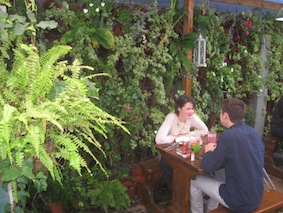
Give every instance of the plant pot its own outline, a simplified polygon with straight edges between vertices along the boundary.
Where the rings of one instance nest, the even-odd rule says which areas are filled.
[[[52,213],[64,213],[64,203],[62,202],[55,202],[57,203],[52,203],[48,204],[48,206]]]

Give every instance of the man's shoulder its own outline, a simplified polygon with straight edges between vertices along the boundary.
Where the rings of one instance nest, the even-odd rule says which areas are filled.
[[[235,137],[241,137],[245,134],[250,135],[250,134],[254,134],[260,137],[257,132],[254,128],[248,125],[243,122],[240,122],[233,125],[232,128],[229,128],[223,131],[222,135],[226,137],[230,137],[235,135]]]

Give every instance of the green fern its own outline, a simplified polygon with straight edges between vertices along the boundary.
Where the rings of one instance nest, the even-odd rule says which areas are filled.
[[[99,134],[107,138],[107,125],[113,125],[119,127],[128,133],[121,120],[105,112],[98,107],[87,97],[88,89],[87,81],[81,77],[81,70],[88,67],[80,65],[76,59],[73,64],[68,65],[66,61],[58,61],[62,58],[70,51],[71,47],[67,46],[57,46],[52,48],[41,56],[35,47],[22,44],[14,50],[14,62],[11,70],[7,70],[7,66],[2,59],[0,63],[0,78],[2,82],[0,86],[0,113],[0,154],[0,158],[3,160],[8,158],[12,167],[22,168],[25,160],[31,157],[40,161],[50,174],[53,179],[61,182],[61,169],[60,160],[63,159],[81,175],[82,169],[86,169],[90,173],[86,160],[80,154],[82,150],[89,155],[99,166],[106,173],[103,167],[93,152],[91,147],[95,147],[106,157],[101,145],[95,136]],[[13,194],[17,199],[17,187],[13,182]],[[49,98],[52,91],[57,89],[56,85],[60,85],[60,89],[58,89],[53,97]],[[69,76],[64,73],[71,73]]]

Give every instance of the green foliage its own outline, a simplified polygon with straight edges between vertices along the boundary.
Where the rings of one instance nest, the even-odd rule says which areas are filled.
[[[255,121],[256,113],[254,109],[250,106],[249,105],[246,109],[245,123],[253,127],[255,126]]]
[[[85,212],[91,209],[92,211],[96,212],[97,209],[101,209],[105,212],[112,210],[120,211],[129,207],[130,205],[130,200],[128,195],[126,192],[127,188],[121,184],[121,182],[116,179],[109,179],[105,180],[105,175],[97,165],[92,167],[92,175],[86,172],[81,176],[76,175],[70,168],[66,168],[63,172],[64,179],[63,180],[63,185],[61,193],[66,209],[67,212],[70,212],[76,209],[76,212]],[[112,175],[109,170],[107,172],[111,177]],[[51,190],[51,192],[55,190]]]
[[[106,126],[111,125],[116,125],[127,131],[122,125],[119,119],[103,111],[91,102],[87,96],[88,88],[86,82],[80,73],[82,68],[90,68],[81,65],[75,61],[69,66],[66,61],[57,62],[59,59],[68,53],[71,47],[65,46],[56,46],[41,55],[37,52],[36,48],[22,44],[17,47],[14,51],[14,62],[11,71],[7,70],[5,65],[2,61],[0,72],[2,83],[0,87],[1,92],[0,101],[0,141],[1,143],[0,154],[2,160],[9,159],[10,165],[22,169],[23,162],[29,157],[38,159],[48,171],[53,179],[61,182],[60,167],[60,161],[64,160],[64,162],[81,174],[82,168],[86,169],[90,172],[86,161],[79,152],[84,151],[99,165],[102,170],[104,169],[90,147],[93,146],[104,155],[101,145],[97,140],[94,132],[106,137],[107,130]],[[49,99],[49,94],[55,84],[59,79],[63,79],[64,85],[53,100]],[[17,197],[17,188],[14,187],[14,196]],[[66,76],[67,71],[71,74]]]
[[[31,1],[25,0],[25,4],[26,10],[24,15],[18,14],[12,14],[6,13],[1,10],[0,11],[0,15],[1,33],[0,35],[4,35],[6,38],[11,31],[13,35],[19,36],[23,36],[24,34],[29,37],[30,37],[32,45],[33,44],[35,44],[35,40],[36,34],[37,29],[53,29],[57,27],[57,22],[53,21],[43,21],[37,22],[36,15],[35,16],[36,6],[35,1]]]
[[[99,78],[96,84],[100,89],[100,94],[103,99],[100,103],[100,107],[113,114],[118,115],[122,120],[126,121],[126,125],[131,133],[131,135],[127,135],[113,129],[113,135],[103,142],[109,154],[110,162],[106,162],[111,166],[120,165],[121,161],[130,162],[134,161],[133,157],[146,153],[146,149],[150,148],[153,153],[156,153],[154,148],[155,132],[159,127],[164,118],[164,115],[170,110],[168,94],[176,88],[173,87],[175,79],[183,77],[184,70],[181,66],[182,62],[180,55],[185,53],[192,44],[193,36],[189,34],[179,39],[179,35],[174,31],[172,23],[173,18],[178,11],[168,10],[159,12],[154,4],[153,6],[144,8],[140,7],[123,7],[123,10],[127,10],[131,13],[131,17],[134,21],[127,28],[127,33],[115,37],[115,45],[111,51],[106,52],[107,55],[103,54],[104,57],[98,58],[96,63],[97,72],[102,71],[108,73],[113,78]],[[172,57],[170,47],[173,43],[175,44],[174,57]],[[188,45],[184,48],[179,48],[182,42]],[[118,89],[114,89],[113,85]]]
[[[11,6],[11,2],[8,0],[0,0],[0,4],[2,5]]]
[[[97,59],[96,51],[103,48],[107,49],[111,49],[114,45],[115,39],[111,30],[107,23],[111,21],[111,10],[113,6],[112,1],[106,1],[106,3],[97,1],[84,1],[83,0],[84,4],[80,5],[78,3],[63,1],[60,8],[54,6],[48,10],[44,11],[44,18],[51,20],[55,20],[60,23],[57,30],[60,34],[60,38],[58,42],[61,44],[67,44],[72,46],[73,48],[69,55],[76,58],[84,64],[93,65],[92,61]],[[71,4],[75,4],[75,6],[71,6]]]
[[[198,73],[195,77],[195,85],[193,85],[193,95],[200,104],[201,110],[205,115],[219,114],[219,104],[222,99],[228,97],[236,97],[241,99],[250,104],[250,96],[261,94],[261,88],[264,82],[260,75],[264,69],[260,52],[260,45],[263,38],[262,30],[264,27],[264,23],[260,14],[248,12],[239,14],[234,14],[222,13],[211,10],[204,4],[195,10],[194,21],[194,27],[196,31],[200,31],[207,42],[207,49],[206,53],[207,59],[207,68],[199,68]],[[213,122],[209,120],[208,124],[214,126],[219,122],[215,120]],[[209,107],[207,107],[209,102]]]
[[[111,180],[113,181],[108,181],[101,183],[99,188],[92,190],[88,191],[88,196],[91,198],[90,203],[96,207],[101,207],[104,211],[105,212],[109,212],[109,208],[113,208],[117,210],[122,210],[126,208],[130,207],[131,201],[129,197],[126,192],[127,188],[124,186],[122,184],[119,180]]]
[[[66,187],[57,181],[53,179],[49,176],[46,180],[47,186],[46,190],[38,191],[46,203],[47,204],[58,202],[61,202],[65,200],[66,192],[65,194]]]
[[[98,1],[93,3],[87,0],[78,5],[73,1],[61,2],[61,8],[53,7],[38,14],[35,21],[32,14],[20,13],[11,21],[10,16],[3,17],[6,24],[14,24],[25,17],[27,21],[20,21],[36,28],[24,30],[26,36],[40,29],[33,44],[37,44],[37,48],[17,45],[22,41],[27,41],[25,37],[15,37],[10,28],[6,28],[6,42],[1,44],[0,79],[3,83],[0,96],[2,122],[3,138],[9,142],[1,150],[2,154],[21,170],[21,164],[28,155],[40,160],[56,179],[62,180],[60,169],[70,166],[84,176],[88,165],[81,153],[87,153],[94,162],[109,169],[117,167],[124,171],[108,174],[111,178],[125,172],[134,161],[142,160],[151,154],[157,155],[154,145],[155,134],[168,112],[173,110],[173,97],[182,92],[181,78],[188,77],[192,82],[192,94],[197,102],[197,113],[209,126],[221,131],[221,125],[217,119],[220,101],[226,97],[238,97],[250,104],[250,97],[261,93],[261,86],[265,83],[269,91],[267,99],[274,103],[282,93],[282,24],[274,21],[269,17],[255,11],[236,14],[219,13],[203,5],[194,10],[194,32],[183,36],[179,33],[185,13],[183,9],[177,9],[178,1],[172,0],[169,9],[158,10],[156,0],[149,6],[114,5],[112,0],[105,1],[104,6]],[[110,200],[102,201],[102,188],[112,191],[104,185],[104,179],[89,178],[83,181],[93,184],[81,186],[82,177],[72,174],[70,179],[77,183],[71,190],[82,197],[78,198],[74,208],[82,210],[96,206],[108,210],[120,206]],[[207,42],[207,68],[196,68],[187,57],[188,50],[194,48],[193,40],[200,32]],[[269,76],[266,80],[259,77],[263,69],[260,48],[266,33],[271,35],[271,47],[269,57]],[[38,28],[36,23],[45,20],[58,22],[57,33],[61,34],[58,40],[44,43],[40,46],[36,43],[49,38],[46,29]],[[67,44],[71,44],[72,48],[61,46],[50,49],[45,47]],[[249,112],[246,121],[252,122],[254,114]],[[110,187],[120,188],[120,192],[124,190],[110,181]],[[87,194],[88,189],[94,193],[95,200]],[[27,9],[33,11],[32,0]],[[52,152],[46,151],[46,146],[52,147]],[[57,62],[63,57],[69,61]],[[81,66],[79,61],[92,67]],[[122,124],[126,126],[131,134],[127,133]],[[14,55],[11,49],[16,46]],[[10,141],[9,134],[13,136]]]
[[[32,158],[29,158],[23,161],[22,165],[20,166],[11,165],[10,161],[6,157],[6,159],[0,161],[0,173],[3,174],[1,180],[2,184],[1,184],[4,189],[8,191],[9,184],[12,188],[13,194],[13,200],[14,198],[16,203],[20,201],[20,205],[17,206],[17,209],[20,210],[26,208],[27,200],[30,199],[29,186],[31,179],[33,183],[34,190],[39,191],[43,191],[47,189],[47,185],[46,181],[47,177],[41,172],[33,172],[34,166],[34,162]],[[8,210],[11,204],[7,204]]]

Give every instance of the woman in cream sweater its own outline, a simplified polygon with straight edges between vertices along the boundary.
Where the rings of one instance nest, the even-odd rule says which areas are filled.
[[[208,129],[206,125],[195,113],[195,101],[192,97],[185,95],[181,95],[176,101],[175,108],[175,112],[172,112],[167,115],[164,121],[160,127],[157,133],[155,140],[157,144],[162,144],[171,143],[175,141],[179,137],[192,135],[199,136],[204,135],[208,133]],[[173,173],[173,171],[171,167],[163,162],[162,157],[160,161],[160,166],[162,167],[163,173],[163,177],[166,182],[169,189],[171,189],[171,185]]]

